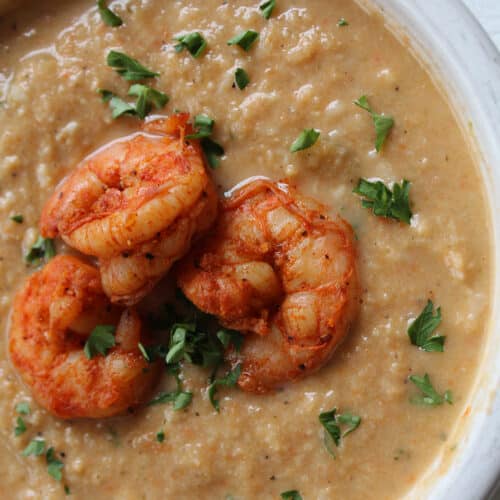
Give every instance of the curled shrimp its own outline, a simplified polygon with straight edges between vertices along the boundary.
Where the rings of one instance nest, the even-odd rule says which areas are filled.
[[[11,360],[39,403],[53,414],[61,418],[101,418],[118,414],[141,403],[152,387],[158,373],[158,367],[147,363],[137,347],[141,339],[141,320],[133,309],[123,309],[111,305],[102,288],[98,270],[74,257],[68,256],[57,256],[42,269],[29,277],[24,287],[15,297],[12,313],[9,340],[9,349]],[[99,324],[116,325],[115,345],[106,356],[98,355],[89,360],[84,353],[83,346],[93,328]]]
[[[66,243],[83,253],[98,258],[104,290],[114,303],[133,305],[148,293],[173,264],[189,250],[192,238],[207,230],[215,219],[218,201],[214,186],[206,171],[200,149],[196,141],[186,142],[183,136],[191,131],[187,113],[146,123],[144,132],[140,132],[108,144],[86,159],[66,178],[60,183],[43,209],[40,225],[42,236],[52,238],[60,235]]]
[[[246,391],[262,393],[302,377],[317,370],[327,362],[348,331],[355,317],[358,304],[358,282],[356,270],[356,257],[351,226],[339,217],[328,218],[322,205],[301,197],[289,186],[261,179],[249,183],[238,189],[225,201],[216,228],[196,249],[181,261],[178,270],[178,282],[185,295],[200,309],[217,317],[224,326],[247,333],[242,352],[229,351],[227,356],[233,366],[241,362],[240,387]]]

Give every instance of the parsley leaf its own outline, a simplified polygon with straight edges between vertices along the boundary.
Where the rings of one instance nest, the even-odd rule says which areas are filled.
[[[220,329],[216,334],[217,337],[226,349],[233,345],[236,351],[240,352],[244,340],[244,336],[239,332],[234,330],[226,329]]]
[[[30,407],[28,402],[21,402],[17,404],[15,408],[17,413],[21,414],[22,415],[29,415],[30,413]]]
[[[117,51],[112,50],[108,53],[107,60],[107,64],[111,67],[127,81],[139,80],[147,78],[153,78],[159,76],[159,73],[154,72],[146,68],[136,60],[125,54]]]
[[[241,374],[241,364],[238,364],[233,370],[229,372],[222,378],[213,380],[208,389],[208,395],[211,403],[217,412],[221,411],[219,401],[215,399],[215,395],[219,386],[233,387],[236,385],[239,378]]]
[[[176,40],[180,42],[174,46],[175,52],[180,52],[186,48],[194,58],[198,58],[202,55],[205,50],[207,46],[207,42],[199,32],[194,32],[189,34],[183,35],[176,38]]]
[[[21,224],[24,222],[24,216],[21,214],[16,214],[11,216],[10,215],[10,220],[11,220],[16,223]]]
[[[158,432],[157,432],[156,436],[156,440],[160,443],[164,442],[165,436],[165,434],[163,430],[162,430]]]
[[[261,4],[260,4],[259,8],[263,16],[266,20],[269,19],[276,5],[276,0],[268,0],[270,1],[266,1]]]
[[[259,37],[259,33],[255,31],[251,30],[246,31],[242,32],[230,39],[226,44],[230,46],[233,45],[237,45],[246,51],[249,51],[252,45],[257,39]]]
[[[337,414],[337,409],[335,408],[330,411],[321,413],[319,416],[319,421],[326,431],[324,443],[327,450],[331,455],[335,457],[335,455],[330,445],[329,441],[332,441],[339,448],[342,439],[359,427],[361,421],[361,417],[350,413],[341,414]],[[346,426],[348,427],[343,433],[340,425]]]
[[[293,153],[309,148],[315,144],[320,136],[320,132],[314,129],[304,129],[298,137],[293,143],[290,148],[290,152]]]
[[[116,345],[114,334],[115,330],[115,327],[111,325],[98,325],[93,330],[87,340],[84,347],[84,352],[87,358],[91,359],[99,354],[106,356],[108,352],[108,350]]]
[[[23,451],[22,454],[24,456],[29,456],[31,455],[38,456],[43,454],[45,449],[45,440],[40,438],[34,438]]]
[[[136,110],[133,104],[127,102],[116,96],[112,96],[109,102],[112,112],[112,118],[115,119],[123,115],[127,115],[136,116],[137,114]]]
[[[248,75],[245,70],[241,68],[237,68],[235,72],[235,83],[237,87],[241,90],[242,90],[249,84],[250,80]]]
[[[173,408],[177,411],[185,408],[192,402],[192,392],[183,391],[182,386],[182,382],[179,375],[179,367],[176,363],[172,365],[167,365],[167,371],[175,377],[177,386],[175,391],[163,392],[159,394],[148,403],[148,406],[156,405],[158,404],[173,403]]]
[[[18,436],[24,433],[27,429],[26,425],[24,421],[21,417],[17,417],[16,424],[17,422],[17,424],[14,430],[15,436]]]
[[[362,201],[362,206],[366,208],[372,209],[375,215],[398,220],[410,225],[412,214],[409,201],[409,196],[410,182],[404,179],[401,185],[394,183],[392,192],[382,181],[371,182],[361,178],[353,192],[364,197]]]
[[[158,109],[164,108],[170,98],[162,92],[145,85],[139,84],[135,84],[130,87],[127,95],[133,96],[137,96],[137,100],[135,106],[135,112],[140,119],[144,119],[151,110],[152,104]]]
[[[432,406],[442,405],[445,401],[449,404],[453,404],[453,397],[451,391],[447,390],[443,395],[439,394],[432,385],[429,375],[426,373],[423,378],[415,375],[410,376],[409,379],[423,393],[414,397],[410,400],[412,403],[417,404]]]
[[[203,138],[201,141],[201,146],[202,148],[208,163],[211,168],[214,169],[218,168],[220,162],[218,157],[222,157],[225,153],[224,148],[219,144],[209,138]]]
[[[282,500],[303,500],[301,495],[300,494],[297,490],[290,490],[280,494]]]
[[[122,19],[107,7],[105,0],[97,0],[97,5],[99,13],[103,22],[107,25],[113,27],[120,27],[123,23]]]
[[[375,127],[376,137],[375,143],[376,151],[379,153],[390,131],[394,125],[394,119],[390,116],[386,115],[382,115],[375,113],[369,105],[367,97],[364,95],[354,102],[354,104],[361,108],[370,113]]]
[[[55,256],[56,253],[53,239],[44,238],[40,235],[25,257],[25,261],[30,264],[38,264],[42,259],[46,262]]]
[[[344,19],[343,17],[339,19],[337,23],[337,26],[341,27],[346,26],[350,25],[349,24],[345,19],[345,17]]]
[[[186,139],[200,139],[208,137],[212,134],[214,125],[215,125],[215,121],[206,115],[200,114],[195,117],[194,124],[196,131],[194,134],[190,134],[186,136]]]
[[[421,313],[411,324],[408,329],[408,334],[412,344],[418,346],[423,350],[429,352],[443,352],[444,350],[445,336],[434,336],[432,335],[441,322],[441,307],[437,308],[435,317],[433,314],[434,306],[431,300],[428,300],[427,304],[424,308]]]
[[[66,495],[70,495],[71,493],[70,489],[68,485],[64,485],[64,490]]]
[[[46,453],[46,459],[48,466],[48,472],[56,481],[61,481],[62,477],[61,469],[65,466],[61,461],[57,459],[55,455],[54,448],[50,447]]]

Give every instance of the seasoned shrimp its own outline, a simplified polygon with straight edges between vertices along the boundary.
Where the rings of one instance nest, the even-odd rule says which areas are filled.
[[[191,253],[181,261],[178,270],[178,282],[185,295],[200,309],[219,318],[223,325],[249,334],[240,353],[232,351],[226,354],[233,366],[240,362],[242,370],[238,383],[243,390],[260,393],[265,392],[315,371],[326,363],[345,336],[355,317],[358,303],[358,284],[352,228],[343,219],[325,217],[325,206],[301,197],[286,184],[275,184],[268,180],[258,179],[234,191],[224,205],[215,230]]]
[[[141,322],[136,312],[132,309],[123,310],[111,304],[102,289],[98,270],[74,257],[66,256],[56,256],[42,269],[31,276],[15,298],[12,313],[9,340],[9,349],[12,362],[32,391],[36,400],[53,414],[61,418],[101,418],[118,414],[141,403],[150,390],[159,373],[157,365],[147,363],[137,347],[141,339]],[[97,324],[116,325],[115,345],[106,356],[98,355],[89,360],[84,353],[83,346],[90,333]]]
[[[52,238],[60,235],[66,243],[83,253],[98,258],[104,290],[113,302],[131,305],[138,302],[189,248],[192,238],[207,230],[215,219],[218,201],[215,189],[206,171],[200,149],[196,141],[186,142],[183,135],[192,131],[187,122],[189,115],[181,114],[147,123],[144,131],[113,142],[96,152],[81,163],[76,170],[61,182],[43,210],[40,226],[42,236]]]

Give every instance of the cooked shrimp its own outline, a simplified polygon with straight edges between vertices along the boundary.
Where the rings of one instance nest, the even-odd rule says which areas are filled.
[[[173,263],[188,251],[192,238],[206,230],[215,220],[218,202],[214,186],[206,171],[200,149],[196,141],[186,142],[183,135],[191,130],[187,122],[189,115],[181,114],[146,124],[145,130],[111,143],[84,160],[71,175],[61,182],[43,210],[40,226],[42,236],[53,238],[60,235],[66,243],[83,253],[99,259],[104,290],[113,302],[131,305],[139,301],[171,267]]]
[[[147,363],[137,347],[141,339],[141,320],[133,309],[122,310],[111,304],[102,289],[98,270],[74,257],[66,256],[56,256],[42,269],[31,276],[15,298],[10,326],[9,349],[12,362],[41,405],[60,418],[100,418],[118,414],[141,403],[152,387],[158,373],[158,366]],[[84,353],[83,346],[90,333],[97,324],[116,325],[115,345],[106,356],[98,355],[89,360]]]
[[[246,391],[262,393],[302,377],[317,370],[327,362],[348,331],[355,317],[358,303],[358,284],[352,228],[341,218],[326,218],[324,206],[300,196],[288,186],[258,179],[236,190],[224,204],[222,213],[212,234],[200,243],[197,248],[182,261],[178,269],[178,282],[184,293],[199,309],[218,317],[223,325],[249,334],[240,353],[228,352],[228,358],[233,366],[240,362],[242,370],[238,385]]]

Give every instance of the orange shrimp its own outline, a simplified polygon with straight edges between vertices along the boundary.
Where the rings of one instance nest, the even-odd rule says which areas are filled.
[[[57,256],[42,269],[29,277],[24,287],[15,297],[10,325],[9,346],[11,360],[39,403],[53,414],[61,418],[97,418],[113,416],[141,403],[150,391],[159,373],[159,365],[147,363],[138,348],[142,333],[141,320],[133,309],[121,309],[111,304],[102,289],[98,270],[72,256]],[[89,360],[84,353],[83,346],[90,333],[97,324],[116,325],[115,345],[106,356],[98,355]]]
[[[185,132],[191,132],[186,113],[146,123],[144,132],[140,132],[108,144],[83,161],[76,170],[61,182],[43,209],[40,226],[42,236],[52,238],[60,235],[67,244],[87,255],[98,257],[104,290],[114,303],[133,305],[146,295],[177,260],[189,250],[192,239],[208,229],[215,219],[217,212],[217,195],[212,182],[206,171],[197,141],[185,142]]]
[[[224,205],[215,230],[198,245],[196,249],[180,262],[177,273],[179,284],[184,293],[198,308],[217,317],[225,326],[248,334],[241,352],[230,351],[227,355],[233,366],[241,362],[242,372],[238,383],[243,390],[259,393],[265,392],[316,371],[330,359],[335,349],[346,335],[356,315],[359,290],[356,268],[356,257],[351,226],[339,217],[329,218],[325,214],[326,208],[312,200],[301,197],[286,184],[275,184],[268,180],[258,179],[235,190]]]

